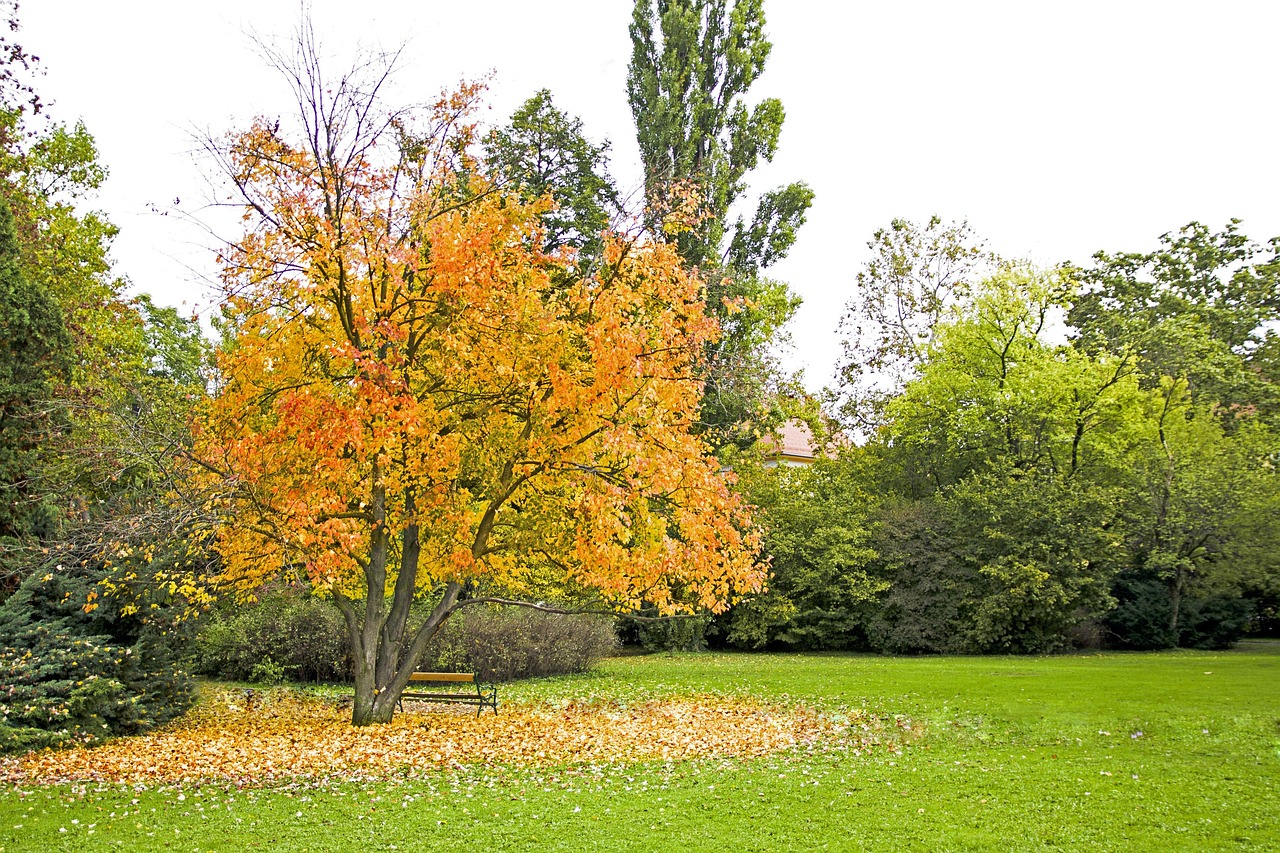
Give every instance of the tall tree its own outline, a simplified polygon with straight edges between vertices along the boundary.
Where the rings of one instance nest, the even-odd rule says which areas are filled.
[[[965,222],[945,223],[935,215],[923,227],[903,219],[894,219],[887,228],[878,229],[868,244],[873,256],[856,276],[856,290],[840,320],[844,352],[837,369],[840,413],[848,425],[871,432],[881,423],[884,407],[913,378],[925,360],[936,329],[947,319],[950,312],[967,304],[976,283],[995,270],[998,260]]]
[[[584,137],[581,119],[570,116],[556,107],[548,90],[543,89],[533,95],[513,113],[509,124],[493,132],[484,144],[485,154],[497,181],[529,202],[548,195],[555,206],[541,217],[545,227],[544,248],[549,252],[566,245],[578,250],[587,258],[596,257],[602,245],[602,232],[610,228],[621,213],[622,205],[616,188],[608,174],[608,143],[597,144]]]
[[[356,725],[388,720],[427,642],[457,608],[494,600],[563,601],[591,596],[605,606],[630,608],[645,600],[668,612],[694,607],[716,610],[762,583],[745,511],[690,428],[698,397],[695,361],[716,330],[701,301],[700,284],[665,243],[606,239],[598,266],[584,271],[560,254],[546,255],[533,240],[542,210],[487,183],[469,155],[474,88],[443,97],[427,115],[383,109],[377,96],[387,67],[377,63],[375,76],[323,77],[313,38],[304,30],[294,55],[275,57],[298,95],[299,127],[264,120],[216,145],[251,225],[223,254],[225,338],[218,359],[222,387],[200,424],[196,453],[216,493],[207,506],[220,520],[221,583],[243,591],[284,570],[302,574],[342,611],[354,652]]]
[[[769,388],[779,377],[765,353],[800,302],[784,284],[762,276],[762,271],[787,254],[813,200],[813,191],[800,182],[763,193],[749,222],[740,217],[730,225],[730,215],[745,191],[748,172],[774,157],[785,113],[778,98],[766,98],[749,108],[745,94],[763,71],[772,46],[765,36],[762,0],[636,0],[630,27],[633,49],[627,85],[645,172],[645,191],[651,228],[659,234],[661,218],[671,209],[690,209],[696,216],[697,226],[669,235],[686,264],[708,274],[708,310],[721,321],[722,337],[711,349],[702,418],[716,443],[749,443],[755,434],[742,423],[767,419]]]

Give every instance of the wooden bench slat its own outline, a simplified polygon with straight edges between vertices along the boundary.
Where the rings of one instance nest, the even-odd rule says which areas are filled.
[[[445,673],[423,672],[414,672],[410,679],[411,682],[420,681],[461,682],[474,683],[475,679],[474,673]]]

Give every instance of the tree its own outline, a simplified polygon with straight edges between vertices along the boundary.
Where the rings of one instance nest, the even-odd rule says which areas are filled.
[[[687,265],[701,269],[708,277],[708,311],[720,321],[722,335],[709,351],[702,420],[713,444],[750,445],[769,421],[781,420],[770,399],[782,379],[767,350],[800,303],[783,283],[766,278],[761,272],[786,255],[813,199],[813,192],[801,182],[766,192],[760,199],[749,225],[740,216],[730,229],[729,216],[746,188],[746,175],[762,161],[772,161],[785,115],[780,100],[768,97],[749,109],[744,95],[763,70],[772,46],[765,37],[762,0],[738,0],[730,6],[725,0],[636,1],[630,27],[633,49],[627,85],[645,172],[645,194],[651,230],[662,234],[661,219],[672,209],[692,209],[698,225],[668,236]]]
[[[743,648],[759,648],[771,643],[798,649],[846,649],[855,647],[860,639],[861,607],[890,585],[866,573],[876,554],[868,545],[870,520],[875,501],[863,491],[857,468],[846,459],[823,459],[802,467],[742,466],[742,490],[757,508],[757,519],[763,531],[763,544],[772,561],[769,590],[733,608],[727,642]]]
[[[66,564],[51,560],[42,572],[29,576],[14,594],[0,604],[0,674],[7,689],[0,699],[0,753],[92,742],[115,735],[134,734],[178,716],[192,704],[194,694],[189,676],[175,666],[176,648],[173,635],[164,636],[172,611],[160,604],[144,613],[123,614],[119,607],[85,608],[84,601],[96,598],[99,583],[112,572],[94,559],[93,549],[61,552]]]
[[[840,322],[844,352],[837,371],[841,415],[855,428],[872,431],[881,421],[885,404],[913,378],[926,358],[935,331],[952,310],[968,304],[975,283],[993,271],[999,262],[965,222],[945,224],[935,215],[923,228],[906,220],[894,219],[888,228],[878,229],[867,245],[874,255],[856,277],[856,294],[847,305]]]
[[[49,403],[54,387],[66,379],[71,363],[70,343],[59,306],[46,292],[30,283],[20,268],[20,253],[7,200],[0,193],[0,326],[5,330],[0,343],[0,586],[12,590],[22,575],[15,558],[26,541],[40,534],[38,493],[33,482],[40,448],[58,427]]]
[[[1122,611],[1109,620],[1120,641],[1129,646],[1225,645],[1242,633],[1251,608],[1240,593],[1247,586],[1267,587],[1278,576],[1272,524],[1258,524],[1262,516],[1273,517],[1280,497],[1280,483],[1274,465],[1277,444],[1273,432],[1256,416],[1241,417],[1227,429],[1215,411],[1195,407],[1185,381],[1165,377],[1149,396],[1144,424],[1146,441],[1135,451],[1136,499],[1123,529],[1130,558],[1121,577]],[[1206,606],[1219,611],[1235,610],[1236,629],[1205,629],[1200,623]]]
[[[208,473],[209,509],[219,517],[220,585],[246,592],[282,570],[301,575],[340,609],[354,650],[354,724],[388,721],[428,641],[457,609],[485,601],[596,602],[624,609],[649,601],[667,613],[698,608],[718,610],[762,583],[746,511],[690,429],[697,402],[696,357],[717,332],[701,301],[699,281],[664,243],[605,238],[599,265],[588,271],[541,250],[541,206],[491,186],[469,154],[474,86],[440,99],[426,114],[382,109],[378,96],[390,66],[374,60],[335,80],[322,75],[313,37],[305,29],[292,56],[272,54],[296,90],[300,124],[295,135],[266,119],[216,145],[250,223],[248,232],[223,250],[223,342],[218,355],[219,391],[198,423],[195,456]]]
[[[867,449],[880,481],[871,486],[891,495],[883,526],[873,542],[881,561],[869,573],[891,584],[867,629],[872,643],[889,651],[1047,651],[1069,643],[1072,627],[1102,615],[1112,604],[1108,585],[1121,564],[1118,529],[1133,466],[1129,458],[1143,437],[1142,416],[1146,401],[1129,360],[1102,355],[1093,357],[1040,340],[1045,321],[1065,288],[1059,278],[1022,267],[1010,266],[975,286],[971,302],[935,328],[917,376],[884,408],[885,422]]]
[[[652,0],[636,0],[630,27],[633,49],[627,85],[645,172],[645,194],[653,216],[668,208],[672,185],[685,180],[699,187],[700,227],[674,235],[682,257],[689,265],[714,268],[725,264],[739,273],[751,273],[783,257],[792,244],[814,195],[800,182],[763,195],[749,226],[740,217],[730,232],[727,215],[746,187],[745,176],[761,162],[773,160],[785,113],[778,98],[766,98],[749,110],[744,95],[763,70],[772,46],[763,34],[764,20],[762,0],[738,0],[729,9],[726,0],[679,0],[655,4]]]
[[[1091,265],[1074,271],[1080,282],[1067,318],[1078,334],[1077,346],[1093,353],[1104,349],[1131,354],[1151,394],[1149,437],[1139,458],[1142,496],[1128,532],[1132,563],[1119,579],[1120,608],[1108,620],[1122,643],[1145,647],[1185,644],[1222,645],[1243,630],[1241,590],[1246,588],[1264,613],[1274,606],[1277,573],[1271,526],[1257,520],[1274,514],[1276,431],[1280,414],[1280,339],[1275,328],[1280,316],[1280,240],[1261,245],[1241,234],[1236,219],[1216,233],[1196,221],[1160,238],[1160,248],[1147,253],[1096,253]]]
[[[507,126],[493,132],[485,142],[485,155],[498,183],[529,202],[549,196],[555,207],[542,215],[545,232],[543,247],[548,253],[565,245],[577,249],[587,258],[596,258],[602,245],[602,233],[611,227],[623,209],[617,190],[608,174],[608,143],[595,145],[583,135],[581,120],[570,116],[555,107],[550,92],[543,88],[516,110]]]
[[[1195,405],[1204,407],[1220,404],[1228,425],[1236,412],[1258,410],[1272,419],[1280,410],[1280,377],[1269,354],[1278,345],[1275,324],[1280,318],[1280,237],[1263,246],[1241,234],[1236,219],[1218,233],[1195,221],[1176,232],[1162,235],[1159,249],[1148,253],[1095,253],[1092,265],[1071,272],[1080,284],[1067,318],[1079,334],[1081,346],[1092,351],[1133,352],[1153,388],[1165,377],[1186,380]]]
[[[5,503],[23,517],[21,528],[6,529],[0,596],[10,591],[22,577],[43,566],[48,548],[61,539],[85,540],[78,528],[138,515],[140,505],[155,498],[159,462],[185,441],[185,411],[203,391],[202,342],[195,324],[143,297],[129,298],[125,281],[112,271],[108,250],[117,230],[102,214],[85,208],[108,174],[84,125],[69,127],[51,121],[28,78],[37,60],[19,46],[0,40],[0,189],[12,211],[12,243],[5,246],[15,265],[8,282],[25,281],[22,291],[6,290],[18,314],[5,316],[6,337],[12,327],[10,378],[41,376],[40,382],[19,381],[39,416],[22,422],[38,429],[38,439],[6,442]],[[11,10],[10,30],[18,28]]]

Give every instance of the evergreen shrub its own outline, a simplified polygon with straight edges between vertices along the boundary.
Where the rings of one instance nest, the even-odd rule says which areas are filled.
[[[105,605],[85,613],[86,596],[105,572],[82,568],[59,568],[27,579],[0,607],[0,738],[0,752],[17,752],[42,747],[94,742],[110,736],[135,734],[179,716],[194,701],[189,675],[174,666],[174,646],[178,636],[156,623],[125,616]]]

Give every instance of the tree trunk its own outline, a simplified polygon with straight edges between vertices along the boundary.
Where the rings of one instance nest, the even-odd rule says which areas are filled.
[[[357,683],[352,712],[352,726],[359,726],[384,723],[389,723],[393,717],[400,691],[396,691],[394,697],[391,690],[362,689],[361,685]]]
[[[343,613],[352,645],[355,683],[351,724],[358,726],[391,722],[399,700],[427,644],[453,610],[462,586],[452,581],[423,625],[411,637],[404,628],[413,593],[412,584],[397,584],[390,614],[374,613],[366,604],[360,616],[357,604],[337,593],[333,601]]]
[[[1183,590],[1185,584],[1186,574],[1180,566],[1176,571],[1170,590],[1171,613],[1169,626],[1174,646],[1179,645],[1180,609]]]

